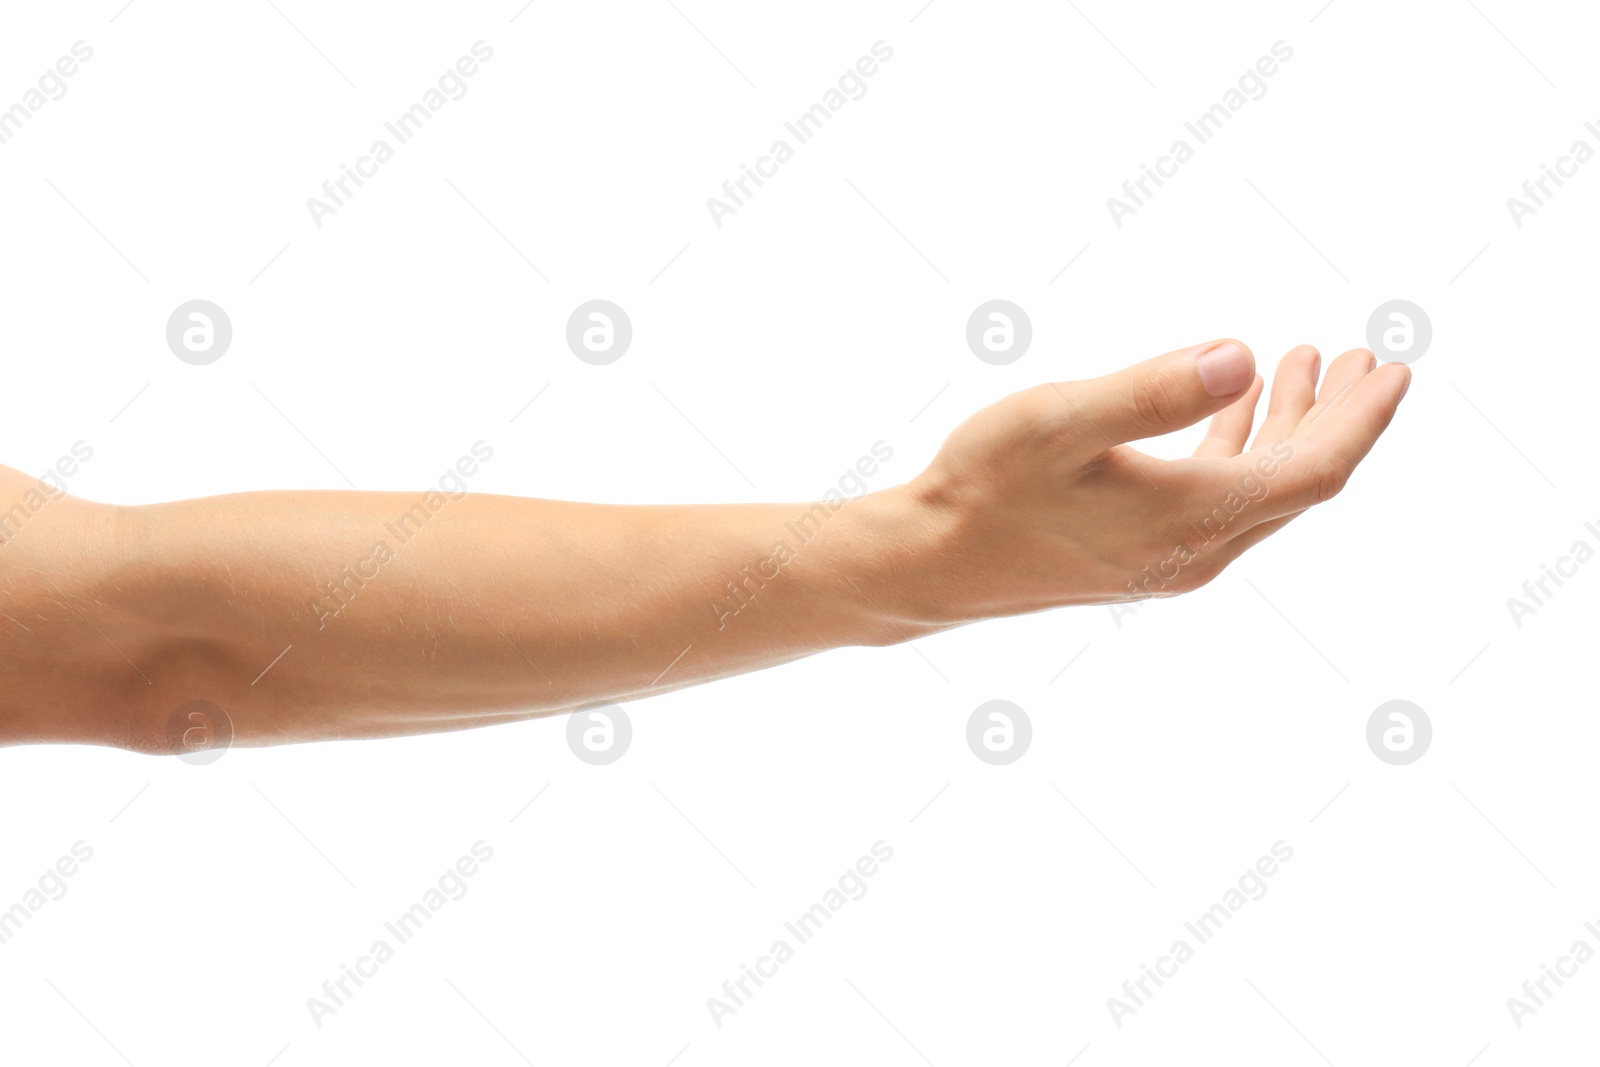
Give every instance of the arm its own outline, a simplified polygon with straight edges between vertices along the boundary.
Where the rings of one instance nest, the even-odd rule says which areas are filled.
[[[228,712],[239,744],[380,736],[491,724],[660,692],[792,660],[836,646],[892,644],[982,618],[1133,597],[1171,595],[1203,585],[1247,547],[1338,491],[1390,420],[1410,378],[1404,366],[1375,367],[1370,352],[1351,352],[1333,365],[1318,399],[1316,352],[1300,347],[1286,357],[1257,444],[1244,449],[1262,384],[1246,349],[1196,345],[1097,381],[1043,385],[1014,395],[968,419],[914,481],[843,503],[625,507],[493,496],[346,492],[264,492],[120,509],[61,496],[12,529],[0,521],[0,741],[84,741],[156,752],[173,750],[167,724],[185,701],[208,700]],[[1215,414],[1211,432],[1195,458],[1160,462],[1123,443],[1168,432]],[[5,470],[0,501],[22,498],[34,481]]]

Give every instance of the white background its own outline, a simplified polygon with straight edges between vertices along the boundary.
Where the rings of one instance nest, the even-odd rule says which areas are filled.
[[[475,490],[610,502],[814,500],[879,438],[895,449],[874,487],[909,479],[966,413],[1026,384],[1096,375],[1177,346],[1234,335],[1269,369],[1292,344],[1360,347],[1372,308],[1401,297],[1428,310],[1435,335],[1399,417],[1345,495],[1254,552],[1202,593],[1115,622],[1107,609],[1061,611],[967,628],[898,649],[856,649],[631,705],[633,747],[606,768],[577,761],[559,718],[464,734],[233,752],[206,768],[109,750],[24,748],[0,752],[0,909],[12,905],[80,839],[94,855],[0,952],[6,1061],[90,1064],[535,1063],[1081,1063],[1565,1063],[1592,1045],[1600,963],[1589,964],[1519,1030],[1505,1002],[1600,920],[1600,867],[1593,848],[1595,566],[1517,628],[1505,602],[1600,519],[1592,472],[1598,161],[1516,228],[1505,201],[1600,119],[1594,12],[1574,2],[1051,3],[735,4],[712,0],[346,5],[115,1],[6,7],[0,32],[0,107],[12,104],[78,39],[95,55],[0,151],[5,370],[0,460],[37,473],[81,439],[95,449],[71,491],[130,504],[257,488],[423,488],[479,438],[495,447]],[[895,54],[830,124],[719,230],[704,204],[881,39]],[[895,855],[811,943],[719,1029],[705,1005],[879,839]],[[495,56],[344,208],[316,228],[305,204],[481,38]],[[1144,209],[1116,228],[1105,203],[1281,39],[1294,56]],[[1295,857],[1148,1005],[1117,1028],[1106,1005],[1280,839]],[[495,854],[417,937],[319,1028],[306,1003],[481,839]],[[1003,769],[978,762],[964,742],[968,714],[994,697],[1017,701],[1033,719],[1032,749]],[[600,296],[628,310],[634,345],[606,368],[579,362],[562,338],[572,308]],[[1033,348],[1005,368],[977,361],[963,340],[971,309],[999,296],[1028,310]],[[195,297],[227,309],[235,340],[216,364],[190,367],[165,347],[167,315]],[[1425,707],[1436,736],[1420,762],[1392,768],[1366,748],[1368,715],[1396,697]]]

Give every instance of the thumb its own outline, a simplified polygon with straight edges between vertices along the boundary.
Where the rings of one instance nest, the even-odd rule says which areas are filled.
[[[1067,384],[1065,391],[1074,406],[1074,415],[1092,428],[1085,442],[1098,446],[1160,436],[1194,424],[1228,406],[1255,383],[1255,363],[1251,351],[1239,341],[1224,339],[1174,351],[1100,378]]]

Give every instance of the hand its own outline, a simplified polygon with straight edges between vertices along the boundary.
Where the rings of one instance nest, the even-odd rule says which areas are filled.
[[[1239,342],[1226,340],[1182,349],[1099,379],[1039,386],[1014,394],[972,416],[952,433],[926,471],[896,492],[914,517],[904,528],[917,531],[907,564],[896,567],[894,599],[905,620],[933,627],[1060,606],[1175,595],[1207,584],[1238,556],[1304,511],[1337,495],[1390,422],[1411,381],[1409,368],[1398,363],[1377,367],[1372,352],[1356,348],[1333,361],[1319,391],[1320,354],[1310,346],[1295,347],[1280,362],[1266,418],[1248,451],[1245,447],[1264,386],[1250,352]],[[1192,457],[1167,462],[1141,453],[1125,443],[1169,433],[1214,415],[1208,434]]]

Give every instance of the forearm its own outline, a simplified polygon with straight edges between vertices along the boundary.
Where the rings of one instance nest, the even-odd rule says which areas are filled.
[[[453,498],[400,493],[284,492],[236,495],[135,508],[124,511],[124,551],[96,624],[128,660],[116,688],[132,701],[135,721],[158,733],[166,716],[188,700],[206,699],[228,712],[238,744],[397,734],[486,724],[661,691],[772,665],[841,645],[889,643],[922,631],[873,605],[906,541],[893,493],[836,504],[623,507],[476,495]]]

